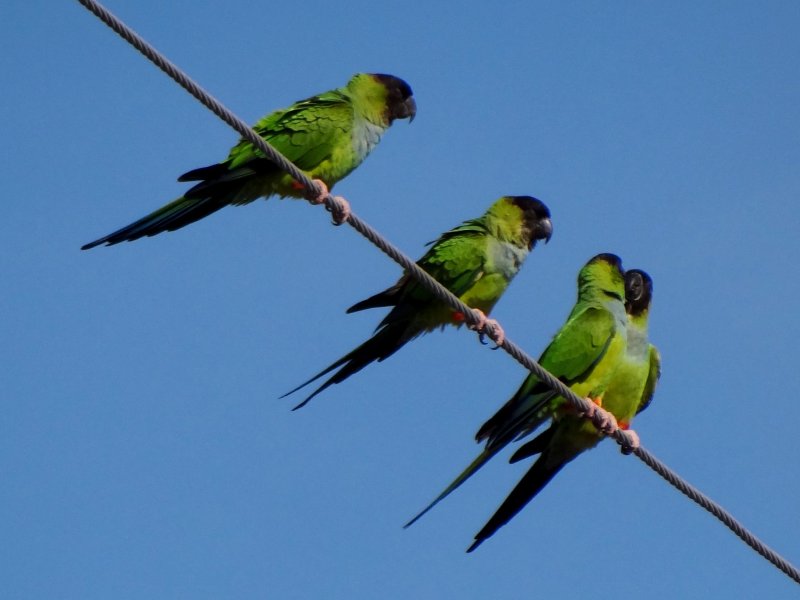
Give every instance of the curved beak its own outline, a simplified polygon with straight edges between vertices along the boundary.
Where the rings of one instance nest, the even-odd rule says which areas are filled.
[[[550,218],[544,218],[539,221],[538,228],[539,239],[544,239],[546,244],[549,242],[552,236],[553,229],[552,224]]]
[[[409,96],[402,105],[402,109],[399,114],[397,118],[408,118],[410,124],[414,120],[416,113],[417,108],[416,103],[413,96]]]

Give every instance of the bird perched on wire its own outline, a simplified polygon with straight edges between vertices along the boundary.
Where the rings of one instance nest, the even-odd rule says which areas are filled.
[[[417,264],[470,307],[479,310],[483,320],[500,298],[530,252],[539,240],[549,241],[552,234],[552,224],[548,207],[538,199],[527,196],[505,196],[495,201],[482,217],[467,221],[442,235]],[[379,307],[394,307],[379,324],[371,338],[301,385],[284,395],[289,395],[334,370],[339,370],[295,408],[299,408],[329,386],[341,382],[374,361],[383,361],[411,340],[422,334],[449,324],[460,326],[465,322],[465,316],[454,311],[430,292],[407,272],[391,287],[349,308],[348,313]],[[494,321],[497,333],[502,339],[502,332]]]
[[[267,142],[317,182],[322,190],[321,198],[327,196],[329,189],[360,165],[396,119],[414,119],[416,106],[411,87],[403,80],[392,75],[359,73],[353,76],[345,86],[319,94],[267,115],[255,124],[254,130]],[[260,197],[273,196],[302,198],[308,196],[303,186],[281,170],[250,142],[242,138],[222,162],[190,171],[179,177],[179,181],[198,181],[184,195],[129,225],[83,246],[84,250],[103,244],[111,245],[178,229],[203,218],[225,206],[247,204]]]
[[[578,281],[578,299],[565,324],[539,359],[540,364],[580,396],[586,396],[609,412],[616,422],[608,423],[607,432],[619,426],[626,429],[634,415],[644,409],[651,401],[660,372],[660,359],[657,349],[648,341],[647,324],[652,292],[652,280],[644,271],[632,270],[623,275],[619,258],[609,254],[601,254],[590,260],[580,271]],[[477,435],[478,441],[487,440],[485,449],[436,499],[406,525],[407,528],[458,487],[510,442],[527,435],[551,418],[551,426],[531,441],[519,448],[510,461],[515,462],[537,454],[541,455],[475,539],[468,551],[472,551],[518,513],[552,478],[565,465],[582,452],[594,446],[604,437],[593,423],[575,412],[567,402],[532,373],[512,398],[481,427]]]
[[[627,430],[633,417],[650,405],[660,373],[660,356],[656,348],[649,342],[647,328],[653,281],[641,270],[631,270],[625,274],[627,323],[626,328],[626,347],[604,391],[595,401],[615,418],[620,428]],[[509,461],[514,463],[534,455],[539,457],[478,534],[468,551],[472,551],[515,516],[529,501],[533,499],[564,466],[583,452],[596,446],[604,437],[590,421],[562,405],[551,412],[553,420],[549,428],[518,449]],[[629,431],[633,436],[638,447],[638,438],[633,431]]]

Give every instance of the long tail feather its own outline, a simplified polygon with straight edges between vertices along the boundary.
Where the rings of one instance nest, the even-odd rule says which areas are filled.
[[[538,459],[515,487],[483,528],[478,532],[472,545],[467,549],[468,553],[473,551],[482,543],[508,522],[541,491],[569,460],[549,465],[548,457],[546,453]]]
[[[258,188],[253,190],[247,187],[255,175],[262,176],[276,171],[277,167],[265,159],[260,159],[245,167],[230,170],[225,162],[193,170],[181,176],[178,181],[201,180],[181,197],[138,220],[104,237],[84,245],[81,249],[86,250],[102,244],[113,245],[123,241],[131,241],[147,236],[152,236],[167,231],[174,231],[203,218],[230,204],[245,204],[255,199],[259,194]]]
[[[304,406],[313,398],[331,385],[340,383],[373,362],[379,362],[390,356],[402,347],[411,338],[405,335],[406,324],[394,324],[383,328],[361,345],[294,389],[281,396],[283,398],[299,390],[334,370],[341,367],[336,373],[327,380],[323,384],[291,410],[296,410]]]
[[[180,197],[174,201],[138,220],[108,235],[82,246],[81,250],[87,250],[102,244],[112,245],[125,241],[132,241],[147,236],[152,236],[165,231],[173,231],[207,216],[227,205],[226,201],[215,198],[192,198]]]
[[[398,301],[399,291],[401,288],[401,282],[394,286],[378,293],[348,308],[346,313],[350,314],[356,312],[372,308],[391,306],[396,306]]]
[[[344,356],[301,384],[279,397],[282,399],[294,393],[346,363],[351,359],[352,354],[358,350],[358,349]],[[292,410],[296,410],[300,408],[310,401],[315,396],[334,383],[332,377],[299,404],[295,406]]]
[[[179,182],[196,181],[209,181],[214,180],[225,175],[230,171],[227,162],[222,162],[203,167],[197,168],[189,171],[183,174],[177,179]]]
[[[518,448],[510,458],[509,463],[513,464],[519,461],[532,456],[543,453],[551,441],[557,429],[554,425],[545,430],[537,436],[537,437]]]
[[[458,477],[428,505],[420,512],[402,527],[407,528],[411,526],[441,501],[454,491],[475,473],[502,448],[500,447],[490,449],[484,449],[481,453]]]

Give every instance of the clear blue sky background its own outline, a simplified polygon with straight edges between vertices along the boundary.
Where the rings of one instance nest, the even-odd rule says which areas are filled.
[[[223,158],[237,136],[76,3],[5,2],[0,9],[3,217],[0,221],[0,398],[0,577],[3,598],[611,598],[622,592],[645,598],[791,598],[799,588],[633,458],[624,458],[609,441],[569,466],[524,512],[471,556],[463,550],[526,468],[499,458],[409,531],[400,528],[475,455],[474,431],[519,386],[525,371],[502,352],[492,352],[464,329],[428,335],[292,413],[282,394],[362,341],[382,317],[380,310],[345,316],[347,306],[395,282],[400,269],[347,227],[333,228],[325,211],[302,202],[272,200],[223,211],[182,231],[83,253],[80,245],[132,221],[183,192],[177,175]],[[800,487],[797,413],[800,150],[800,4],[793,2],[597,2],[433,3],[200,1],[108,2],[111,8],[248,122],[300,98],[341,85],[357,71],[389,72],[412,83],[419,107],[415,123],[398,122],[361,168],[337,187],[361,216],[416,258],[440,232],[481,213],[500,194],[535,194],[551,206],[556,231],[550,245],[537,248],[494,312],[512,338],[537,356],[574,304],[576,270],[596,252],[611,251],[655,278],[651,336],[663,352],[664,372],[654,403],[635,423],[645,446],[721,503],[789,559],[800,563]]]

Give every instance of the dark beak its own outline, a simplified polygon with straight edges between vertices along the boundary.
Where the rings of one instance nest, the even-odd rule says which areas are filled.
[[[397,118],[408,118],[410,123],[414,120],[416,113],[417,108],[416,103],[413,96],[409,96],[402,105],[402,108]]]
[[[544,239],[546,244],[549,242],[552,236],[553,229],[551,220],[549,218],[545,218],[539,221],[539,239]]]

